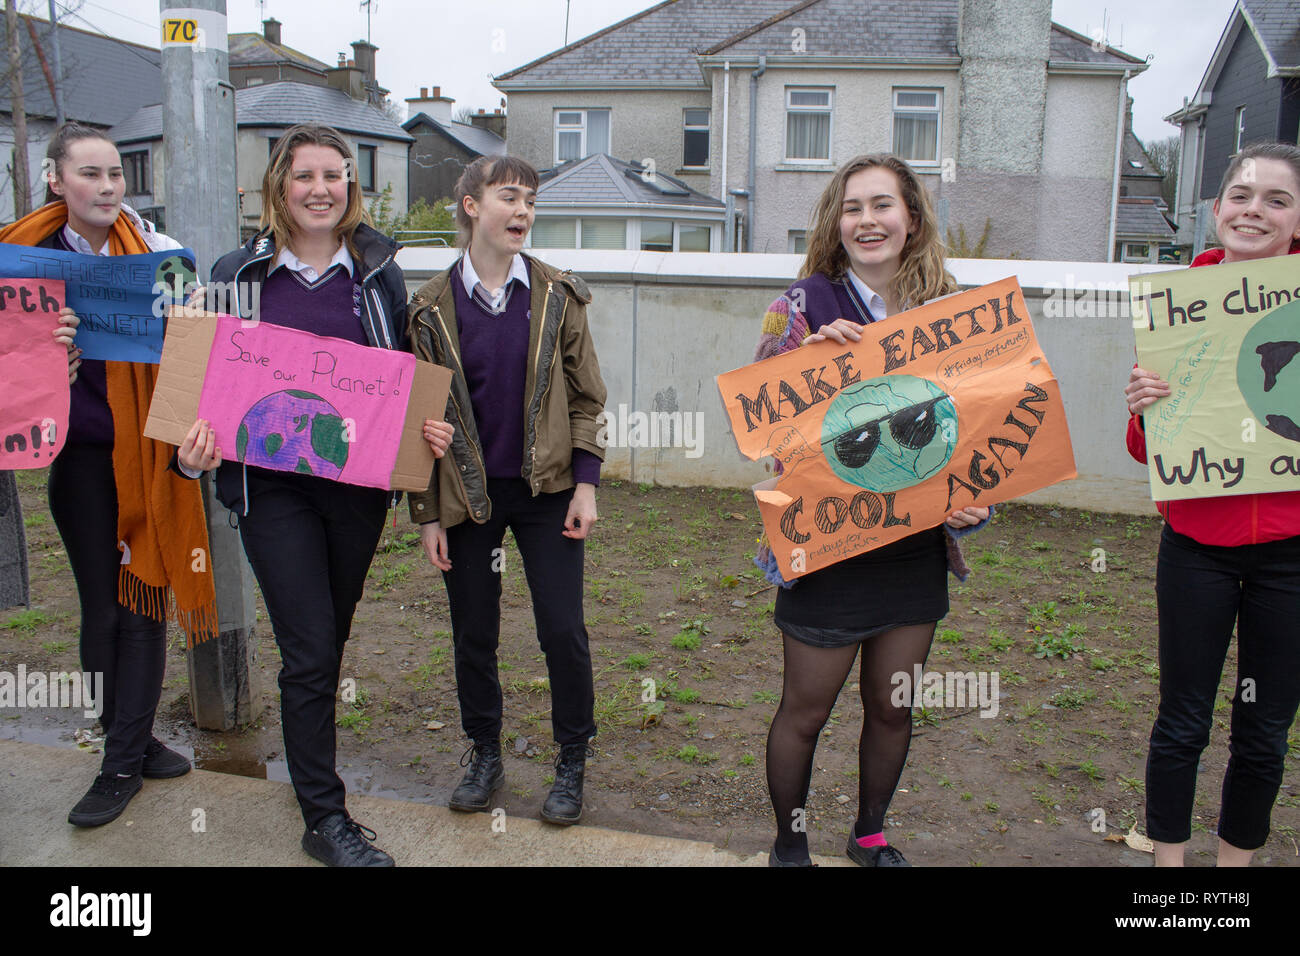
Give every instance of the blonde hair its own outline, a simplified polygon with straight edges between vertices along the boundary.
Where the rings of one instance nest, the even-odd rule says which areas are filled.
[[[910,167],[903,161],[889,154],[869,154],[856,157],[838,169],[816,203],[810,221],[806,257],[799,273],[800,280],[819,272],[831,278],[841,278],[849,268],[848,256],[841,239],[840,224],[847,180],[856,173],[870,168],[884,168],[894,173],[899,182],[903,198],[915,227],[909,234],[902,249],[900,265],[890,283],[890,291],[900,308],[916,307],[931,299],[957,291],[959,286],[944,265],[945,249],[927,193]]]
[[[287,129],[274,147],[263,179],[261,229],[272,231],[277,248],[290,248],[296,226],[287,206],[287,183],[292,171],[293,154],[298,146],[308,144],[331,148],[343,157],[348,183],[348,202],[347,207],[335,230],[335,239],[345,243],[354,258],[360,258],[352,236],[359,224],[371,222],[363,203],[360,184],[351,150],[343,136],[333,127],[315,124],[299,124]]]

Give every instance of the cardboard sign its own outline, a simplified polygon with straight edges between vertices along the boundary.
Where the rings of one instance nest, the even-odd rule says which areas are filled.
[[[1169,382],[1172,394],[1145,408],[1143,415],[1152,496],[1155,501],[1300,490],[1300,257],[1284,256],[1130,278],[1138,364]]]
[[[33,278],[61,280],[66,284],[66,301],[81,319],[75,340],[85,358],[158,364],[163,348],[165,317],[170,306],[185,302],[185,287],[195,282],[195,255],[189,248],[139,255],[93,256],[65,251],[0,243],[0,278]]]
[[[865,326],[860,343],[818,343],[718,376],[719,389],[741,453],[752,459],[772,454],[784,465],[781,477],[758,484],[754,490],[771,548],[787,580],[942,523],[950,512],[969,505],[990,505],[1076,476],[1072,448],[1058,386],[1040,349],[1017,281],[1010,277]]]
[[[0,281],[0,470],[46,468],[66,441],[70,403],[67,349],[52,338],[64,303],[64,283],[57,280],[20,279]]]
[[[196,418],[211,420],[224,460],[235,460],[270,469],[315,475],[350,484],[410,491],[427,490],[435,459],[422,433],[424,419],[443,419],[451,378],[450,370],[416,360],[413,355],[314,335],[264,322],[257,323],[178,307],[171,311],[165,347],[144,435],[180,446]]]

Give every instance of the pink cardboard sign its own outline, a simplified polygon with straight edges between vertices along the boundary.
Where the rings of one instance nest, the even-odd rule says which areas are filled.
[[[387,489],[394,470],[416,364],[414,355],[358,345],[341,339],[317,336],[265,322],[251,324],[223,315],[218,320],[199,399],[198,416],[211,422],[224,457],[272,470],[309,474],[350,484]]]
[[[63,280],[9,279],[0,282],[0,470],[46,468],[62,448],[66,439],[70,402],[67,349],[55,341],[52,334],[58,323],[58,314],[64,303],[64,284]]]

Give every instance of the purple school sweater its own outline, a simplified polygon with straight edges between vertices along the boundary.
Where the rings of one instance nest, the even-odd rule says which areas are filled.
[[[531,316],[531,291],[518,282],[513,283],[506,309],[495,316],[474,297],[466,294],[459,261],[450,278],[454,300],[463,369],[482,448],[488,478],[520,478],[522,474],[525,414],[524,406]],[[599,484],[600,458],[585,450],[575,448],[572,453],[572,469],[575,483]]]
[[[106,371],[105,360],[82,359],[76,380],[70,387],[70,405],[67,444],[101,444],[112,445],[114,441],[114,426],[107,398]],[[76,253],[67,243],[61,228],[38,245],[47,248]]]
[[[313,285],[287,267],[278,268],[263,281],[259,304],[259,318],[274,324],[323,336],[335,337],[366,346],[371,345],[362,324],[361,311],[362,306],[361,287],[342,266],[336,266]]]

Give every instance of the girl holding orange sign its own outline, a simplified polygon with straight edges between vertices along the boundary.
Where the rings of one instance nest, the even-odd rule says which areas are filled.
[[[902,771],[911,737],[911,708],[891,703],[895,673],[912,674],[927,658],[937,623],[948,613],[947,571],[964,578],[967,572],[955,539],[988,521],[990,508],[968,507],[951,513],[944,526],[928,529],[803,576],[792,586],[782,580],[765,548],[756,561],[781,587],[775,604],[775,621],[784,638],[783,696],[770,728],[767,750],[767,781],[777,821],[777,837],[768,861],[773,866],[811,866],[804,821],[816,742],[861,649],[860,687],[865,716],[859,747],[859,809],[846,851],[862,866],[910,866],[883,835],[884,817]],[[862,326],[958,290],[945,268],[943,246],[925,190],[905,162],[888,155],[859,156],[840,168],[817,202],[800,279],[768,308],[755,362],[818,341],[858,342]],[[868,449],[846,449],[845,454],[870,453]]]

